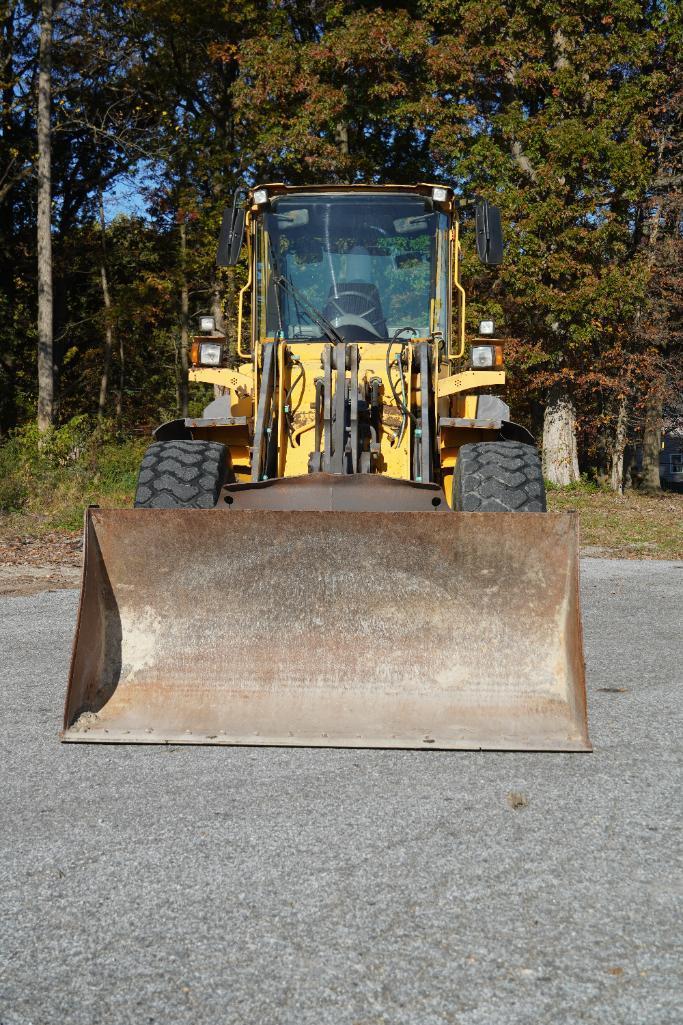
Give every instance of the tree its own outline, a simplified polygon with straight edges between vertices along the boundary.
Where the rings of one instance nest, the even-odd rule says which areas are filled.
[[[35,119],[35,94],[37,62],[37,46],[33,46],[36,23],[36,11],[27,9],[19,0],[13,0],[0,7],[0,351],[0,435],[25,415],[25,379],[30,363],[30,389],[35,395],[35,320],[33,291],[36,277],[35,258],[35,221],[26,216],[34,185]]]
[[[43,432],[52,426],[54,414],[53,304],[52,231],[51,144],[51,76],[53,21],[53,0],[41,0],[40,47],[38,82],[37,142],[38,162],[37,265],[38,289],[38,396],[37,417],[39,430]]]
[[[497,272],[484,271],[474,257],[470,231],[462,233],[470,328],[486,313],[504,325],[515,414],[544,435],[545,472],[560,484],[587,470],[620,486],[624,448],[650,423],[645,463],[655,477],[661,414],[675,391],[680,360],[680,81],[680,6],[616,0],[608,12],[593,0],[573,4],[422,0],[382,6],[371,0],[285,0],[275,3],[163,0],[52,0],[52,4],[8,0],[0,12],[2,82],[0,180],[0,431],[31,417],[48,392],[49,322],[52,326],[52,409],[45,422],[86,410],[103,418],[118,410],[120,422],[189,408],[183,382],[193,316],[212,311],[234,344],[233,300],[244,268],[216,272],[213,259],[221,212],[237,187],[269,179],[293,182],[448,180],[464,195],[484,195],[501,205],[508,225],[506,264]],[[50,129],[52,230],[46,233],[46,178],[33,159],[39,124]],[[127,180],[145,207],[145,218],[109,214],[112,192]],[[49,279],[34,266],[39,219],[42,244],[52,249],[53,313],[46,317]],[[42,385],[37,390],[34,361],[36,301],[40,307]],[[52,32],[44,36],[46,10],[51,10]]]
[[[269,31],[246,40],[237,56],[241,76],[235,89],[235,101],[242,128],[244,150],[251,153],[252,177],[262,181],[272,180],[386,181],[407,182],[425,179],[431,172],[429,148],[432,129],[423,119],[418,125],[417,116],[430,86],[426,63],[430,42],[429,23],[417,17],[417,5],[408,3],[389,12],[372,3],[312,4],[285,2],[272,10]]]
[[[576,479],[579,468],[576,456],[577,403],[598,381],[604,389],[607,378],[601,363],[603,349],[614,350],[614,339],[633,315],[639,296],[633,296],[634,273],[628,260],[635,200],[650,173],[642,140],[645,73],[657,41],[645,10],[630,0],[616,0],[608,14],[591,2],[562,7],[549,1],[530,5],[499,3],[489,7],[469,1],[436,5],[433,16],[437,36],[428,61],[435,86],[430,118],[435,127],[431,150],[446,172],[468,189],[500,202],[510,226],[507,261],[497,280],[510,333],[526,342],[527,388],[538,396],[545,410],[544,461],[546,476],[560,484]]]
[[[642,313],[638,319],[641,367],[640,379],[644,385],[642,446],[643,450],[642,488],[653,493],[660,490],[659,467],[664,406],[679,394],[683,381],[681,366],[683,331],[683,72],[680,58],[683,41],[683,15],[680,6],[665,4],[660,11],[660,37],[654,74],[658,77],[659,88],[654,91],[649,106],[649,124],[648,143],[653,172],[640,208],[638,243],[648,274],[648,290]]]
[[[103,360],[97,413],[100,424],[105,417],[114,339],[114,327],[110,286],[110,275],[107,245],[106,223],[102,188],[98,192],[98,207],[101,237],[100,275],[104,310],[104,329],[105,335]],[[120,394],[123,390],[123,382],[121,379]],[[123,368],[121,360],[121,371]]]

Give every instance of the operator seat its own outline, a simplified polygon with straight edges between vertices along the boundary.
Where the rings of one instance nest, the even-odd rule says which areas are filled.
[[[370,254],[364,247],[355,246],[347,256],[347,273],[349,280],[335,282],[330,288],[323,314],[326,319],[332,323],[338,333],[349,340],[368,341],[388,338],[388,332],[378,289],[372,281],[372,262]]]

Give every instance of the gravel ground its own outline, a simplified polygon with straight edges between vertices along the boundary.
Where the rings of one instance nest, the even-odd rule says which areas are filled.
[[[0,742],[0,771],[4,795],[0,824],[0,1024],[5,1025],[99,1025],[103,1023],[215,1025],[568,1025],[675,1025],[682,1021],[680,828],[681,626],[683,563],[585,560],[582,569],[593,755],[562,755],[59,745],[57,738],[76,604],[75,591],[0,599],[0,668],[3,732]]]

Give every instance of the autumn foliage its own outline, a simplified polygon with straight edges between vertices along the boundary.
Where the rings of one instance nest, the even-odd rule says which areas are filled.
[[[114,418],[126,428],[149,424],[185,405],[182,376],[188,325],[196,314],[213,310],[232,331],[232,304],[241,269],[216,277],[212,255],[221,212],[237,187],[261,181],[448,181],[464,195],[482,195],[501,205],[507,226],[507,261],[498,273],[483,272],[464,233],[471,328],[483,313],[496,319],[507,337],[514,411],[542,437],[544,411],[560,397],[574,408],[580,468],[621,483],[623,451],[676,415],[680,387],[682,258],[681,77],[681,5],[620,0],[570,3],[451,0],[405,3],[179,0],[99,0],[91,4],[63,1],[54,15],[53,92],[53,206],[55,367],[58,423],[84,413]],[[0,108],[0,432],[33,419],[36,401],[35,138],[38,5],[10,0],[0,12],[3,102]],[[111,330],[111,367],[101,404],[103,349],[107,323]],[[103,302],[102,267],[111,292],[108,310]]]

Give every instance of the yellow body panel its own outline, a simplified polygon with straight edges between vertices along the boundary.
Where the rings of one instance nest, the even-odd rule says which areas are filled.
[[[315,380],[322,376],[322,355],[326,342],[292,342],[287,345],[289,360],[284,360],[284,347],[280,349],[283,362],[281,377],[282,397],[280,408],[284,407],[284,397],[294,385],[288,404],[291,417],[291,437],[286,428],[285,418],[280,416],[279,425],[280,476],[289,477],[307,473],[309,457],[314,450],[314,423]],[[381,450],[377,465],[377,472],[404,479],[410,478],[410,432],[406,430],[401,443],[397,444],[394,431],[398,431],[401,421],[401,413],[394,400],[387,377],[386,368],[387,343],[359,343],[359,381],[380,379],[384,406],[380,439]],[[335,370],[333,378],[335,390],[337,386]],[[414,383],[411,379],[410,388],[414,390]]]
[[[254,385],[252,367],[248,365],[240,371],[228,368],[193,367],[189,370],[188,377],[190,382],[198,382],[211,384],[231,390],[241,388],[252,394]]]
[[[278,440],[278,476],[291,477],[307,473],[314,442],[316,379],[322,377],[322,357],[326,342],[293,341],[279,347],[278,362]],[[359,343],[359,381],[380,379],[383,404],[382,428],[379,439],[380,453],[374,471],[396,478],[411,479],[410,431],[406,430],[400,442],[396,439],[403,418],[391,392],[386,369],[387,342]],[[436,375],[436,417],[449,415],[475,420],[477,413],[477,390],[498,387],[505,383],[505,370],[465,370],[455,374],[448,374],[449,363],[442,363]],[[239,370],[224,368],[192,368],[189,373],[189,381],[213,384],[230,392],[230,414],[255,417],[260,377],[260,364],[263,344],[273,339],[259,339],[255,346],[256,353],[251,364],[242,364]],[[444,486],[448,497],[459,445],[479,437],[467,438],[467,428],[459,428],[456,446],[453,437],[441,439],[441,466],[446,476]],[[228,429],[220,439],[230,447],[233,463],[244,464],[243,438],[235,432],[233,447]],[[406,372],[409,407],[420,401],[419,379],[410,366]]]
[[[470,390],[485,387],[499,386],[505,384],[505,370],[469,370],[438,379],[438,396],[443,397]]]

